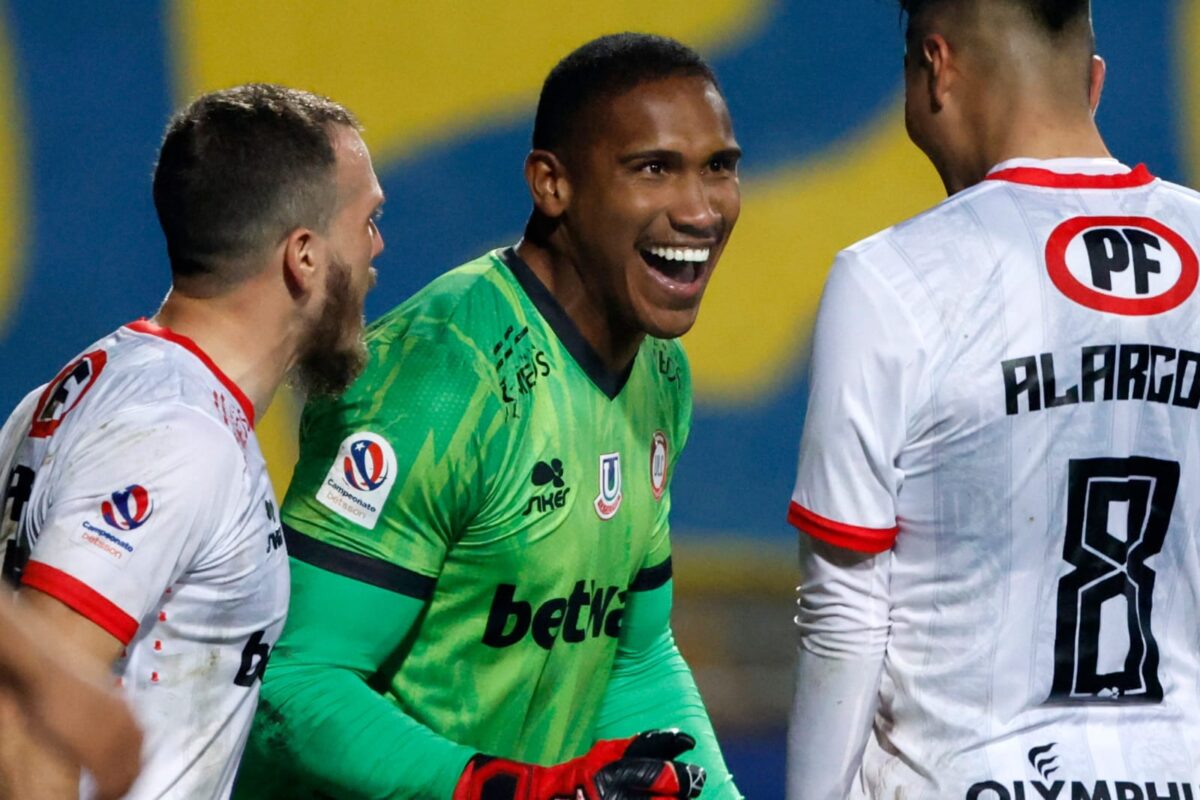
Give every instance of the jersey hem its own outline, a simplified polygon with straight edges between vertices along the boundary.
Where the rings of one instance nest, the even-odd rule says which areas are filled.
[[[157,325],[145,319],[140,319],[124,326],[131,330],[164,339],[182,347],[190,352],[200,360],[232,395],[242,408],[252,429],[255,424],[255,413],[253,405],[244,393],[193,340],[166,327]]]
[[[436,579],[379,559],[357,553],[326,543],[300,532],[285,523],[283,527],[288,555],[312,566],[338,575],[420,600],[427,600],[432,596]]]
[[[815,538],[835,546],[867,554],[877,554],[890,549],[894,544],[899,531],[898,525],[887,528],[871,528],[838,522],[819,515],[793,501],[790,505],[787,518],[789,523],[801,531]]]
[[[65,572],[43,562],[30,561],[26,566],[22,576],[22,585],[42,592],[58,600],[86,618],[113,636],[123,645],[128,645],[135,635],[138,627],[137,621],[91,587]]]

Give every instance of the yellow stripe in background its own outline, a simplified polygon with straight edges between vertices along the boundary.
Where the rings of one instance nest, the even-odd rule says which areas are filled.
[[[181,100],[200,92],[248,81],[275,81],[326,94],[353,110],[366,125],[366,140],[379,164],[426,142],[529,114],[544,76],[558,59],[589,38],[603,33],[634,29],[668,34],[708,51],[743,35],[763,19],[766,0],[616,0],[550,3],[545,0],[396,1],[292,0],[288,2],[246,2],[242,0],[176,0],[173,9]]]
[[[907,138],[899,104],[853,136],[842,139],[834,149],[767,176],[743,182],[742,216],[706,295],[697,325],[685,340],[692,364],[697,398],[710,404],[744,406],[761,400],[800,369],[823,284],[835,253],[855,242],[944,200],[945,192],[932,166]]]
[[[2,13],[0,15],[0,209],[4,209],[0,216],[0,337],[5,332],[11,313],[19,301],[20,282],[24,242],[23,232],[27,217],[27,176],[25,168],[22,124],[15,77],[15,67]]]

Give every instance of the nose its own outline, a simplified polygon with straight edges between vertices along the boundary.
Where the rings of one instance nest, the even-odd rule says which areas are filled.
[[[695,174],[682,178],[678,194],[668,213],[673,226],[677,230],[700,236],[712,236],[717,232],[722,222],[723,215],[713,202],[713,193],[701,175]]]
[[[371,258],[373,259],[379,255],[385,248],[385,242],[381,231],[378,226],[373,222],[372,224],[374,235],[372,254]]]

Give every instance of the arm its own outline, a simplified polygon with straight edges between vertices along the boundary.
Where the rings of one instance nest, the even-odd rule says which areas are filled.
[[[721,755],[711,724],[689,669],[675,645],[669,622],[672,603],[672,581],[668,579],[661,585],[645,591],[631,590],[624,614],[617,653],[593,737],[599,739],[628,736],[643,730],[676,727],[696,738],[696,749],[682,757],[705,768],[708,774],[703,798],[741,798]]]
[[[411,631],[426,601],[332,572],[292,558],[292,600],[288,622],[265,675],[255,725],[238,777],[235,797],[267,798],[277,789],[281,796],[299,796],[294,778],[304,787],[344,798],[347,787],[353,787],[354,796],[368,798],[449,798],[466,763],[476,752],[435,734],[367,685],[370,678]],[[279,773],[291,769],[294,777]]]
[[[111,686],[111,678],[103,666],[121,647],[112,637],[51,597],[29,589],[24,593],[21,617],[14,613],[6,597],[0,597],[0,697],[11,692],[19,713],[7,716],[4,748],[10,768],[8,788],[14,796],[34,798],[45,796],[77,797],[79,780],[78,764],[90,770],[101,798],[116,798],[123,795],[137,775],[141,737],[130,713]],[[38,613],[39,636],[34,635],[26,618],[31,613]],[[55,642],[72,640],[81,646],[69,652]],[[60,634],[47,637],[47,628]]]
[[[215,422],[193,410],[169,405],[124,410],[85,434],[67,451],[58,453],[56,471],[46,479],[54,482],[44,520],[23,519],[25,528],[41,528],[32,541],[27,563],[18,565],[21,582],[19,614],[37,622],[47,647],[55,648],[60,663],[76,665],[90,681],[113,683],[110,667],[136,634],[138,625],[197,550],[211,526],[211,515],[224,512],[229,497],[229,476],[241,468],[240,448]],[[78,797],[80,780],[78,765],[63,752],[44,746],[35,727],[22,726],[7,737],[21,796],[41,798]],[[126,546],[101,548],[87,538],[100,539],[92,530],[117,539],[100,509],[128,501],[135,485],[151,511],[128,531],[118,529]]]
[[[799,638],[795,693],[788,734],[787,797],[791,800],[843,800],[860,765],[877,704],[879,679],[888,635],[888,581],[890,554],[864,555],[802,536],[801,576],[796,622]]]
[[[802,580],[796,623],[800,633],[796,691],[789,732],[788,797],[794,800],[843,799],[858,769],[877,701],[879,679],[888,632],[890,551],[899,533],[897,508],[905,473],[897,464],[923,405],[927,352],[918,327],[885,277],[853,251],[839,255],[826,285],[814,331],[809,400],[789,521],[802,531]]]

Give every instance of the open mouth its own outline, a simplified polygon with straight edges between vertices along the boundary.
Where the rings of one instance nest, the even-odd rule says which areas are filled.
[[[669,247],[655,246],[639,250],[643,259],[651,269],[672,282],[679,284],[691,284],[696,282],[704,275],[711,251],[710,247]]]

